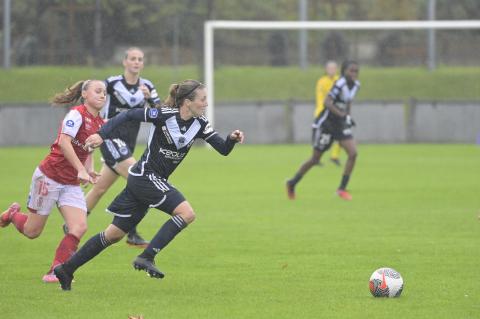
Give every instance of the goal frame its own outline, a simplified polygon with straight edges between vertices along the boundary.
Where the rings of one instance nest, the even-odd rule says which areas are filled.
[[[414,29],[419,30],[424,29],[429,30],[480,29],[480,20],[433,20],[423,21],[419,20],[401,21],[324,21],[320,22],[314,21],[245,21],[223,20],[209,20],[204,23],[204,82],[208,90],[206,116],[214,128],[215,93],[214,80],[214,30],[221,30],[313,30],[311,29],[320,30],[410,30]]]

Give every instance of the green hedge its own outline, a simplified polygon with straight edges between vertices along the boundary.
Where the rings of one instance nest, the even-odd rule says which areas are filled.
[[[439,100],[480,100],[480,67],[473,68],[461,67],[441,67],[433,72],[420,68],[364,68],[360,69],[360,79],[362,87],[357,98],[363,100],[378,99],[393,100],[403,100],[411,98]],[[309,100],[314,98],[315,79],[323,73],[321,66],[313,66],[306,70],[291,67],[279,68],[257,67],[229,67],[218,67],[215,73],[215,96],[218,101],[241,100],[263,100],[292,99]],[[0,102],[45,102],[55,93],[62,90],[68,85],[81,79],[94,78],[103,79],[108,76],[122,73],[122,67],[95,68],[81,67],[28,67],[0,71]],[[185,66],[175,69],[168,67],[148,66],[141,75],[153,81],[162,97],[166,95],[170,84],[186,78],[199,78],[199,70],[192,66]]]

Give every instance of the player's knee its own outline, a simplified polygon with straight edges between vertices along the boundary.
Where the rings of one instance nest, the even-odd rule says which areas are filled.
[[[126,234],[123,230],[112,224],[108,226],[104,233],[107,241],[113,244],[119,242]]]
[[[321,160],[317,157],[312,157],[310,161],[312,165],[318,165],[320,161]]]
[[[112,244],[114,244],[118,242],[123,239],[124,236],[123,236],[117,235],[119,236],[111,236],[106,239]]]
[[[88,228],[87,223],[85,222],[80,222],[82,223],[77,223],[69,228],[69,233],[70,233],[78,238],[82,238],[83,236],[86,232]]]
[[[183,211],[179,214],[182,218],[187,224],[190,224],[195,220],[196,216],[195,211],[194,213],[193,209],[189,209],[184,211]]]
[[[33,227],[34,228],[29,228],[25,227],[23,231],[23,233],[27,238],[31,239],[35,239],[39,237],[41,235],[43,228]]]
[[[350,158],[348,159],[355,160],[357,158],[358,154],[358,152],[356,151],[351,152],[348,156]]]

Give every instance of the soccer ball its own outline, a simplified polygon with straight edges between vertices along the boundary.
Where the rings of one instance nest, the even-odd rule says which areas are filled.
[[[381,268],[374,271],[370,278],[369,285],[370,291],[374,297],[399,297],[402,292],[404,283],[400,273],[395,270],[391,268]]]

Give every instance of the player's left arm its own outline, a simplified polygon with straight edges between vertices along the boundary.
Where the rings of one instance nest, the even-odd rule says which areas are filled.
[[[84,165],[87,171],[87,172],[92,179],[92,183],[96,183],[97,182],[100,175],[99,173],[95,172],[94,163],[94,159],[93,152],[91,152],[88,156],[86,160]]]
[[[244,139],[244,133],[239,130],[235,130],[229,134],[225,140],[217,134],[213,134],[206,138],[206,142],[210,144],[217,152],[225,156],[227,156],[233,149],[236,143],[243,143]]]
[[[347,115],[350,115],[351,113],[351,105],[352,105],[351,101],[348,101],[346,104],[346,111]]]
[[[206,117],[202,115],[199,119],[202,124],[202,129],[196,137],[204,139],[208,143],[219,153],[226,156],[231,152],[234,147],[236,143],[243,143],[244,139],[244,133],[239,130],[235,130],[227,136],[225,140],[219,136],[218,132],[214,130],[212,126]]]
[[[347,125],[350,126],[356,126],[356,124],[351,115],[351,109],[354,96],[352,96],[352,98],[347,101],[346,104],[346,115],[345,120]],[[357,81],[356,83],[357,87],[357,91],[359,90],[360,86],[359,82]]]
[[[348,127],[355,126],[356,124],[352,117],[350,111],[351,113],[351,105],[352,105],[351,101],[348,101],[346,104],[346,110],[345,123]]]
[[[139,88],[142,92],[144,96],[145,99],[150,106],[151,107],[156,107],[160,106],[161,102],[161,101],[155,88],[150,82],[146,83],[143,83]]]

